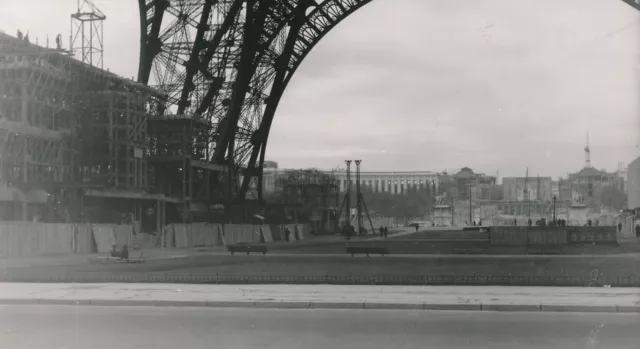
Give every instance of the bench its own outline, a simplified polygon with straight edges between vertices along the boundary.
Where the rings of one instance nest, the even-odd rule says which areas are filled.
[[[351,254],[352,258],[355,254],[366,254],[367,258],[370,254],[379,254],[382,256],[386,255],[384,254],[389,254],[388,249],[385,247],[365,247],[347,246],[346,248],[347,254]]]
[[[528,246],[526,252],[526,254],[531,255],[558,255],[563,254],[565,248],[561,245],[539,245],[537,246]]]
[[[229,245],[227,248],[229,252],[233,255],[237,252],[240,253],[245,253],[248,255],[253,252],[254,253],[261,253],[265,256],[268,251],[268,249],[266,245],[251,244],[237,244],[235,245]]]
[[[97,263],[101,264],[110,263],[125,263],[129,264],[138,263],[144,263],[145,261],[142,250],[137,256],[129,256],[129,255],[125,257],[116,255],[102,256],[94,256],[88,258],[89,263]]]
[[[482,248],[454,248],[450,250],[452,254],[483,254],[485,250]]]
[[[471,231],[486,232],[490,232],[490,227],[488,226],[472,226],[468,227],[463,227],[462,231]]]

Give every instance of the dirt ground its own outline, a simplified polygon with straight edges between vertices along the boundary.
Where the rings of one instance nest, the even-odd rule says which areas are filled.
[[[127,281],[148,282],[226,282],[269,282],[280,280],[284,282],[324,282],[349,283],[375,279],[385,283],[411,283],[438,280],[443,283],[469,283],[514,284],[575,285],[588,283],[590,278],[617,285],[640,283],[640,262],[634,258],[585,257],[581,258],[514,258],[504,257],[500,258],[472,257],[468,258],[450,257],[433,258],[355,257],[341,256],[315,257],[303,256],[251,255],[219,256],[196,256],[167,260],[150,260],[143,264],[81,264],[70,266],[21,266],[0,270],[0,280],[41,282],[62,281],[93,282]]]

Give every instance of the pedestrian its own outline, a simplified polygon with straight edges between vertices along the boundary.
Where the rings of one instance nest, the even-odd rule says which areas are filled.
[[[637,238],[640,238],[640,224],[636,224],[635,229],[635,231]]]
[[[620,222],[617,224],[618,232],[619,234],[622,230],[622,225]]]
[[[515,226],[517,226],[517,219],[514,219],[513,224]]]
[[[384,237],[385,239],[388,238],[388,228],[386,225],[384,228]]]
[[[380,234],[380,237],[383,237],[384,235],[384,230],[383,226],[380,226],[379,230]]]
[[[290,231],[288,227],[285,227],[285,241],[288,242],[289,242],[290,238]]]

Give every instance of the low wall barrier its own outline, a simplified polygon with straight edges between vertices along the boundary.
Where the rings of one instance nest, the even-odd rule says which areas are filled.
[[[559,246],[567,244],[567,229],[563,227],[522,227],[512,226],[508,227],[500,226],[490,227],[490,241],[491,245],[498,246]]]
[[[622,276],[594,280],[589,276],[516,276],[512,275],[498,276],[464,276],[442,275],[374,275],[363,274],[343,275],[318,275],[298,276],[258,275],[192,274],[186,275],[174,274],[149,275],[141,274],[76,274],[54,275],[21,273],[16,275],[6,274],[0,274],[0,282],[55,282],[102,283],[106,282],[131,283],[181,283],[204,284],[324,284],[347,285],[469,285],[520,286],[550,286],[601,287],[607,285],[614,287],[640,287],[640,277]]]
[[[224,230],[220,224],[202,223],[189,223],[185,224],[177,223],[166,225],[163,234],[165,240],[164,247],[170,248],[173,247],[179,248],[200,247],[204,247],[223,246],[225,239],[224,235]]]
[[[284,241],[284,239],[283,230],[281,225],[272,224],[270,225],[269,226],[272,234],[273,240],[274,241]]]
[[[77,224],[55,223],[25,222],[0,222],[0,257],[26,257],[56,254],[69,254],[78,253],[82,254],[99,252],[108,253],[114,245],[121,246],[127,243],[130,247],[134,242],[132,225],[98,224]]]
[[[522,246],[527,244],[527,233],[525,227],[491,227],[490,232],[490,244],[496,246]]]
[[[267,243],[273,243],[274,241],[271,230],[271,227],[268,225],[263,225],[261,226],[260,227],[261,233],[264,239],[264,242]]]
[[[0,225],[0,254],[5,257],[15,257],[34,256],[52,254],[73,253],[74,243],[75,228],[73,224],[57,224],[25,222],[2,222]]]
[[[583,227],[567,227],[568,240],[568,244],[574,245],[579,244],[618,244],[618,237],[617,228],[612,226],[597,226],[587,227],[581,226]]]
[[[109,253],[112,249],[113,245],[120,246],[127,244],[130,248],[133,244],[133,225],[99,224],[91,224],[91,228],[95,245],[95,252],[102,253]]]
[[[529,246],[533,245],[548,246],[552,246],[590,244],[617,244],[618,239],[618,235],[616,227],[610,226],[596,226],[588,227],[584,226],[576,227],[519,227],[515,226],[505,227],[494,227],[490,228],[490,239],[491,245],[514,246]]]
[[[567,231],[565,228],[557,227],[531,227],[527,229],[527,245],[533,245],[552,246],[550,245],[558,246],[567,245]]]
[[[224,224],[198,223],[189,223],[185,224],[169,224],[164,229],[164,236],[166,241],[164,247],[170,248],[173,247],[180,248],[224,246],[245,243],[271,243],[284,240],[283,233],[283,229],[277,225]],[[304,228],[298,228],[301,232]],[[292,225],[291,229],[297,228]]]
[[[255,229],[253,225],[235,224],[224,224],[223,227],[224,236],[226,245],[231,245],[239,243],[250,243],[259,242],[259,237],[256,239]]]
[[[109,253],[115,244],[118,248],[126,244],[132,248],[136,247],[145,249],[158,247],[175,248],[210,247],[241,243],[271,243],[285,240],[285,228],[290,229],[289,241],[305,240],[311,232],[305,224],[269,225],[219,224],[206,223],[167,224],[160,235],[142,234],[134,234],[133,225],[124,225],[91,223],[69,224],[29,222],[0,222],[0,257],[23,257],[53,254],[68,254]]]
[[[149,234],[143,233],[139,233],[134,235],[133,240],[133,245],[140,249],[150,249],[160,247],[159,242],[160,244],[160,238],[156,235]]]

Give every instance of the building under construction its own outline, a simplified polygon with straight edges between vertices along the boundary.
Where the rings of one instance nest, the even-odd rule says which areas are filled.
[[[0,32],[0,219],[19,221],[119,223],[126,221],[140,222],[144,231],[154,231],[157,227],[173,221],[187,221],[197,212],[207,211],[211,204],[213,192],[207,189],[219,176],[220,166],[210,163],[209,147],[212,127],[208,122],[187,115],[157,116],[153,112],[164,97],[154,89],[76,60],[63,51],[41,47]]]

